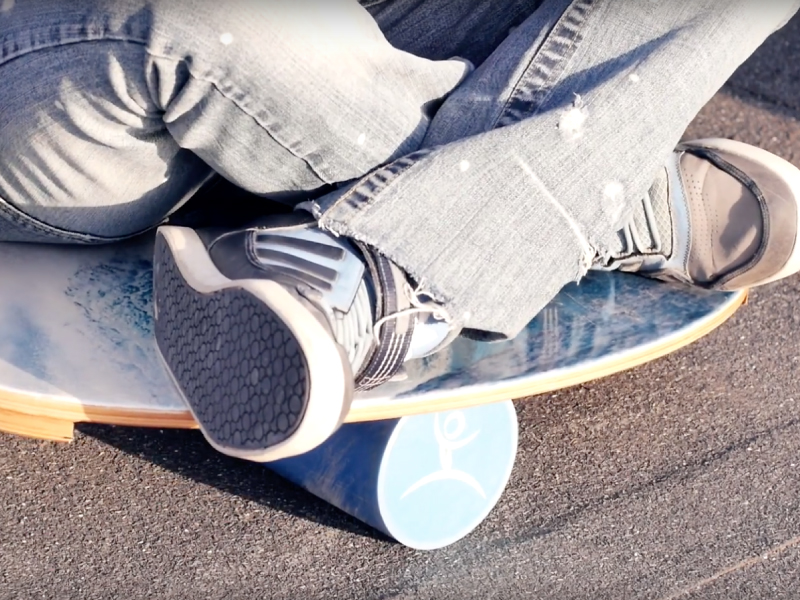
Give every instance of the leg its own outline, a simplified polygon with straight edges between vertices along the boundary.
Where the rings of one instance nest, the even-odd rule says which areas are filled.
[[[298,216],[261,222],[245,230],[196,232],[180,227],[163,227],[157,237],[155,266],[156,336],[162,355],[211,444],[231,455],[258,461],[273,460],[310,449],[330,434],[347,413],[356,371],[360,387],[374,386],[392,374],[393,366],[407,356],[418,356],[437,344],[436,336],[418,338],[397,330],[394,322],[379,323],[381,317],[409,310],[400,271],[365,247],[360,255],[346,240],[339,241],[315,228],[310,219]],[[442,56],[475,44],[471,58],[477,62],[510,28],[536,7],[536,3],[510,2],[514,9],[487,20],[496,6],[487,1],[458,1],[447,5],[465,13],[438,12],[419,21],[428,27],[416,27],[419,38],[408,38],[404,19],[391,16],[398,13],[415,18],[428,5],[418,2],[386,2],[372,9],[388,36],[407,50]],[[433,22],[440,20],[460,26],[449,30],[447,47],[430,43]],[[488,42],[475,38],[474,8]],[[380,329],[382,343],[377,347],[372,344]]]
[[[188,10],[187,3],[85,0],[69,4],[45,1],[15,4],[3,12],[0,27],[4,44],[0,72],[5,85],[0,88],[0,241],[104,243],[133,235],[158,223],[216,171],[253,193],[276,197],[302,198],[336,182],[353,179],[420,146],[435,107],[463,78],[468,69],[462,61],[432,61],[398,50],[387,43],[375,22],[356,3],[337,4],[332,13],[320,6],[302,14],[283,12],[273,4],[239,2],[223,6],[198,0]],[[202,323],[186,331],[203,331],[207,324]],[[334,427],[343,413],[335,407]]]
[[[794,11],[784,5],[757,8],[748,0],[722,5],[713,1],[654,4],[548,0],[494,52],[439,110],[424,143],[429,148],[381,169],[350,189],[324,198],[315,208],[322,227],[376,247],[406,270],[448,308],[455,319],[472,327],[513,336],[568,282],[581,278],[596,257],[610,251],[611,242],[699,109],[761,42]]]
[[[456,56],[467,59],[477,66],[483,63],[497,48],[510,32],[528,18],[542,4],[543,0],[451,0],[434,4],[420,0],[378,0],[371,2],[364,2],[389,42],[395,47],[415,55],[435,60],[443,60]]]
[[[249,191],[266,196],[303,198],[330,184],[360,177],[375,167],[418,147],[425,133],[433,106],[462,79],[467,69],[462,62],[424,60],[390,47],[369,15],[354,2],[338,3],[335,9],[277,10],[275,4],[240,1],[223,5],[202,0],[191,3],[84,0],[70,4],[42,1],[16,4],[1,16],[0,33],[5,45],[0,64],[0,133],[0,240],[97,242],[114,240],[154,226],[216,171]]]
[[[274,460],[309,450],[333,432],[347,411],[354,389],[368,389],[388,380],[406,360],[429,353],[465,325],[513,337],[566,282],[581,277],[597,257],[612,256],[612,242],[655,175],[698,108],[786,14],[753,13],[746,0],[723,10],[712,3],[657,9],[582,0],[548,0],[521,24],[444,103],[428,129],[423,148],[317,201],[305,204],[320,221],[299,213],[230,231],[162,227],[156,245],[155,299],[158,309],[156,338],[166,362],[211,443],[227,454],[258,461]],[[666,114],[654,110],[666,81],[677,74],[687,77]],[[689,79],[681,67],[699,50],[706,51],[710,67]],[[440,52],[390,29],[387,34],[413,50],[418,44],[427,54]],[[748,42],[734,52],[718,50],[719,40],[731,36]],[[410,5],[398,2],[375,5],[386,15]],[[620,115],[645,108],[640,118],[620,121]],[[411,274],[419,288],[415,292],[399,265]],[[448,31],[456,49],[463,38]],[[420,41],[429,39],[426,27],[420,28]],[[490,38],[501,37],[489,26]],[[436,14],[446,24],[450,15]]]

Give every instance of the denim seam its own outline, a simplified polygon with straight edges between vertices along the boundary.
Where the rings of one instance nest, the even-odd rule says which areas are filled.
[[[124,240],[144,232],[139,232],[126,236],[107,237],[70,231],[58,228],[34,218],[0,197],[0,218],[5,219],[13,225],[35,233],[53,237],[60,240],[87,243],[106,243]]]
[[[582,27],[586,22],[591,12],[598,5],[598,0],[575,0],[559,19],[540,48],[534,55],[506,101],[491,129],[510,125],[537,114],[553,91],[552,82],[560,77],[585,35]],[[558,51],[553,47],[566,45],[565,49]],[[527,101],[523,96],[531,96]]]
[[[422,149],[400,158],[391,163],[368,175],[335,201],[333,205],[327,208],[323,213],[327,214],[339,207],[345,201],[354,210],[362,210],[373,204],[378,194],[401,175],[417,164],[420,159],[424,158],[433,152],[433,149]]]
[[[591,10],[597,5],[598,0],[575,0],[560,18],[538,52],[535,53],[495,121],[490,129],[512,124],[523,119],[515,115],[523,114],[528,117],[536,114],[552,91],[550,84],[560,76],[586,33],[581,29],[587,20]],[[406,156],[388,166],[368,176],[335,201],[333,205],[324,211],[327,214],[339,207],[342,202],[347,202],[352,210],[361,212],[373,204],[382,190],[401,174],[413,166],[417,161],[430,153],[431,149],[424,149]],[[563,40],[568,40],[568,47],[559,53],[550,52],[558,57],[551,66],[550,73],[543,65],[545,53],[553,46],[565,44]],[[533,97],[528,102],[518,97],[529,94],[538,87],[537,91],[532,93]],[[341,220],[328,219],[329,224],[343,224]],[[560,66],[558,70],[551,69]]]
[[[146,46],[148,40],[136,37],[127,37],[122,35],[104,34],[102,36],[92,37],[92,36],[77,38],[78,37],[61,38],[50,43],[46,43],[27,46],[22,50],[15,52],[6,52],[6,44],[11,38],[3,38],[0,42],[0,48],[2,48],[0,55],[0,66],[27,55],[63,46],[92,42],[96,42],[111,41],[125,43],[134,43]],[[31,38],[35,35],[34,31],[31,35]]]
[[[191,63],[175,57],[153,52],[146,48],[147,54],[152,57],[175,61],[176,62],[184,62],[190,75],[197,81],[210,84],[221,96],[230,102],[244,114],[251,118],[267,135],[287,152],[299,160],[305,163],[315,176],[321,181],[326,184],[331,184],[336,182],[322,175],[316,167],[305,157],[299,155],[294,151],[284,142],[276,138],[274,133],[270,129],[252,110],[246,108],[238,101],[232,97],[229,92],[224,91],[221,86],[229,87],[235,95],[237,93],[243,96],[248,95],[229,80],[222,82],[215,81],[207,77],[200,76],[193,72]]]
[[[102,36],[87,37],[84,30],[84,37],[68,39],[61,38],[51,43],[31,46],[17,53],[5,53],[6,39],[1,41],[3,50],[0,56],[0,66],[4,65],[13,60],[36,52],[73,44],[109,41],[124,43],[132,43],[141,45],[149,56],[184,63],[191,76],[197,81],[210,84],[221,96],[230,102],[244,114],[251,118],[267,135],[287,152],[305,163],[314,175],[326,184],[335,183],[328,177],[323,176],[315,166],[305,157],[299,155],[283,142],[275,137],[275,135],[263,121],[222,89],[223,85],[233,90],[243,96],[247,95],[230,81],[218,82],[193,72],[191,62],[176,57],[154,52],[147,45],[147,40],[131,36],[110,35],[104,32]]]

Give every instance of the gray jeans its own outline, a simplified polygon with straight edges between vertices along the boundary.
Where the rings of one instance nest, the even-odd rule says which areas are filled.
[[[254,0],[219,2],[211,0],[4,0],[0,9],[0,241],[93,243],[119,240],[157,225],[216,172],[254,194],[296,202],[310,199],[323,228],[370,243],[403,267],[464,325],[513,336],[567,283],[581,278],[597,253],[601,255],[695,114],[745,59],[797,9],[797,1],[679,0],[672,2],[592,0],[403,0],[302,3]],[[333,184],[339,189],[320,197]]]

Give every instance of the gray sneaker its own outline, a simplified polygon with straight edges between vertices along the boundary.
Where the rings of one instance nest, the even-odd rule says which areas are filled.
[[[297,213],[267,217],[251,226],[238,229],[197,229],[164,225],[157,232],[154,262],[155,333],[160,354],[207,440],[219,451],[240,458],[263,462],[301,454],[319,445],[337,429],[348,412],[355,390],[372,388],[391,379],[408,359],[425,355],[455,336],[441,307],[411,287],[402,270],[372,249],[321,231],[308,213]]]
[[[629,223],[618,235],[612,255],[593,267],[600,270],[619,269],[658,279],[718,290],[735,290],[766,284],[796,273],[800,268],[800,246],[797,242],[799,226],[800,171],[790,163],[764,150],[732,140],[708,139],[681,144],[635,211]]]

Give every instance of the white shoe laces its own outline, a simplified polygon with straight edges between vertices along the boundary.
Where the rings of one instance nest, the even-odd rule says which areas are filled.
[[[404,282],[404,290],[410,299],[411,307],[396,312],[385,316],[374,323],[373,330],[373,336],[376,344],[380,344],[380,331],[383,325],[391,320],[407,316],[418,314],[427,314],[431,316],[436,320],[448,323],[450,332],[453,328],[453,320],[448,311],[441,305],[431,299],[432,295],[426,292],[419,287],[413,289],[408,282]]]

